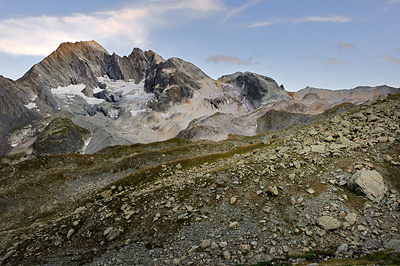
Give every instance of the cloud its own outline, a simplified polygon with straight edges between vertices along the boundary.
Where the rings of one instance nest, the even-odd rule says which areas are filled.
[[[346,49],[356,51],[358,51],[358,49],[355,45],[345,42],[342,40],[338,42],[337,45],[338,49]]]
[[[326,22],[339,23],[343,23],[350,22],[351,18],[343,16],[330,16],[326,17],[318,16],[305,16],[307,17],[297,18],[283,18],[267,21],[260,22],[256,22],[248,26],[248,28],[263,27],[275,25],[280,24],[296,24],[308,22]]]
[[[388,11],[389,10],[394,6],[397,4],[400,4],[400,0],[387,0],[384,4],[384,8],[383,6],[384,11]]]
[[[382,54],[384,55],[381,55],[378,57],[386,61],[391,63],[395,63],[400,64],[400,59],[396,57],[386,54]]]
[[[178,19],[190,20],[202,18],[214,12],[219,11],[224,9],[221,0],[154,0],[152,1],[144,1],[140,4],[134,6],[130,5],[120,9],[103,12],[96,12],[89,14],[82,14],[78,13],[65,16],[42,16],[0,20],[0,51],[15,55],[47,55],[55,49],[62,42],[70,41],[95,40],[105,44],[115,42],[119,45],[128,44],[138,46],[142,46],[150,42],[152,29],[170,26],[171,24],[176,23]],[[169,19],[171,12],[174,12],[174,20]]]
[[[255,5],[263,1],[264,0],[253,0],[237,8],[233,9],[229,12],[228,13],[223,21],[226,21],[238,13],[242,12],[242,11]]]
[[[334,65],[345,64],[345,62],[339,59],[335,58],[328,58],[326,61],[326,63],[330,65]]]
[[[249,65],[251,61],[247,61],[243,60],[236,56],[222,55],[210,55],[206,60],[206,62],[219,63],[226,63],[240,65]]]

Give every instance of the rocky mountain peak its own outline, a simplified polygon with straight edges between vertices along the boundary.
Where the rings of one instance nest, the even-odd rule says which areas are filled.
[[[226,75],[219,78],[218,81],[228,84],[233,85],[236,91],[237,91],[246,99],[249,109],[252,110],[256,109],[261,106],[263,102],[270,101],[275,101],[287,99],[290,99],[288,93],[279,86],[275,80],[269,77],[254,73],[250,72],[237,72],[230,75]]]
[[[60,54],[73,53],[78,54],[84,52],[84,51],[95,50],[99,51],[103,53],[108,54],[108,53],[100,44],[95,41],[91,40],[93,41],[82,41],[73,43],[71,42],[67,42],[63,43],[57,48],[55,52]]]

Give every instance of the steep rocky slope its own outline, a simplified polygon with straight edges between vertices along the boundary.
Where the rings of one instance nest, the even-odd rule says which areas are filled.
[[[230,265],[259,263],[273,260],[277,263],[294,263],[306,258],[316,261],[329,258],[359,258],[366,254],[390,247],[399,249],[400,193],[400,94],[373,102],[369,102],[330,117],[327,113],[321,120],[251,137],[236,137],[220,142],[193,142],[179,138],[157,143],[110,147],[91,155],[74,154],[1,158],[0,183],[0,261],[6,265],[101,265],[105,264],[120,265],[134,264],[147,265]],[[386,264],[396,265],[399,257],[388,250]],[[347,265],[353,264],[351,260],[347,260]]]

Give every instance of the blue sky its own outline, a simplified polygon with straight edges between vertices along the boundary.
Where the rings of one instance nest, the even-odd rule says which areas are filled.
[[[176,57],[192,62],[213,78],[239,71],[250,71],[272,77],[288,90],[293,91],[309,86],[333,89],[351,88],[360,85],[372,86],[386,84],[400,88],[400,0],[245,0],[148,0],[144,1],[80,0],[61,1],[47,0],[0,0],[0,74],[13,79],[19,78],[33,65],[55,50],[61,42],[88,40],[96,40],[111,53],[115,52],[121,56],[129,54],[135,46],[145,50],[153,50],[165,58]]]

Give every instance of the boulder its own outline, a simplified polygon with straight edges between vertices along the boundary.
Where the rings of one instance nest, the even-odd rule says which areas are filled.
[[[325,146],[323,145],[311,145],[311,151],[314,153],[321,153],[325,152]]]
[[[348,183],[348,187],[353,190],[363,195],[367,198],[373,201],[378,202],[382,200],[387,189],[384,183],[383,178],[376,170],[369,170],[363,169],[354,173]]]
[[[328,216],[323,216],[319,218],[318,218],[317,222],[319,226],[323,228],[323,229],[327,231],[329,230],[333,230],[338,229],[341,225],[340,221],[332,217]]]
[[[385,246],[385,250],[386,248],[387,250],[399,253],[400,251],[400,239],[394,239],[390,240]]]

